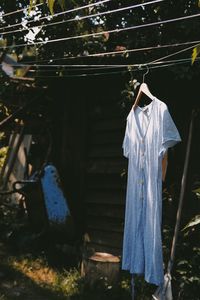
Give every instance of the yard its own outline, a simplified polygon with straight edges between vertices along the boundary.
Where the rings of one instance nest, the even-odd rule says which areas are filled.
[[[9,201],[2,201],[0,213],[1,217],[0,224],[0,231],[1,235],[0,246],[0,257],[1,261],[0,266],[0,300],[13,300],[18,299],[23,300],[63,300],[100,299],[126,300],[131,299],[130,288],[130,276],[125,272],[120,272],[119,280],[113,286],[108,282],[107,278],[101,277],[92,285],[81,275],[80,261],[73,262],[69,260],[74,258],[73,254],[69,259],[68,245],[55,240],[52,236],[44,241],[44,237],[39,237],[31,231],[28,225],[26,216],[22,217],[19,213],[19,208],[9,204]],[[199,300],[199,294],[200,282],[199,278],[200,250],[198,246],[198,228],[193,226],[188,230],[181,233],[178,245],[177,254],[177,258],[174,269],[172,283],[175,299],[185,300],[190,299],[195,300]],[[136,280],[136,289],[137,295],[136,299],[141,300],[149,299],[155,290],[155,286],[145,283],[143,279],[139,277]],[[173,232],[169,225],[165,225],[163,232],[164,241],[163,246],[165,261],[167,261],[169,254],[169,249]],[[164,199],[165,211],[171,209],[165,195]]]
[[[200,73],[200,32],[199,19],[200,1],[182,0],[123,1],[101,0],[17,0],[13,1],[1,0],[0,7],[0,300],[131,300],[130,274],[120,269],[117,279],[113,284],[103,274],[93,283],[83,275],[82,264],[86,251],[111,253],[121,261],[125,218],[128,161],[123,155],[122,146],[128,115],[142,94],[144,105],[157,101],[169,110],[182,139],[181,143],[169,149],[167,173],[162,188],[162,242],[165,272],[169,261],[182,183],[185,179],[183,204],[172,275],[173,300],[200,300],[200,163],[199,159],[200,147],[199,139],[200,125],[199,85]],[[54,176],[54,182],[45,186],[52,195],[52,186],[58,188],[62,199],[58,197],[49,203],[41,182],[45,177],[45,167],[50,165],[57,170],[59,175]],[[145,282],[143,277],[136,276],[136,300],[150,300],[157,286]],[[162,125],[158,126],[154,119],[144,115],[141,120],[141,130],[145,123],[145,118],[149,119],[146,129],[151,128],[146,144],[141,140],[141,157],[145,157],[146,145],[154,145],[155,140],[152,133],[162,132]],[[26,181],[35,178],[35,173],[38,180],[35,185],[27,185],[20,195],[15,190],[11,198],[12,189]],[[191,124],[193,124],[188,170],[187,175],[183,175]],[[141,158],[141,170],[154,168],[154,160]],[[62,214],[64,226],[50,226],[53,217]],[[144,178],[139,178],[139,171],[133,179],[140,185],[144,184]],[[147,204],[156,202],[155,193],[151,192]],[[145,224],[150,215],[147,210],[143,215]],[[159,151],[155,163],[162,162]],[[155,185],[162,181],[160,172]],[[162,146],[164,142],[160,140],[157,146]],[[141,92],[142,85],[148,88]],[[138,193],[138,199],[145,198]],[[132,208],[131,213],[139,212]],[[152,127],[148,127],[152,119]]]

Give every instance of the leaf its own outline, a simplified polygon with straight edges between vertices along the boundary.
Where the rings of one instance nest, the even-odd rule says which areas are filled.
[[[200,195],[200,188],[198,188],[192,191],[195,193],[199,193]]]
[[[54,8],[55,0],[48,0],[48,6],[50,11],[53,16],[54,13]]]
[[[37,54],[37,49],[36,45],[32,46],[28,48],[27,46],[25,46],[23,51],[22,54],[24,56],[33,57],[31,56],[36,56]]]
[[[28,13],[30,13],[34,5],[36,5],[37,1],[38,0],[30,0],[29,5]]]
[[[17,68],[15,71],[15,76],[18,77],[24,77],[30,68],[30,66],[28,66],[21,68]]]
[[[12,53],[8,55],[10,56],[10,57],[17,62],[18,61],[18,57],[16,53]]]
[[[192,65],[193,65],[196,59],[200,52],[200,44],[198,45],[193,49],[192,56]]]
[[[115,47],[115,51],[125,51],[127,48],[123,46],[119,45]]]
[[[200,9],[200,0],[198,2],[198,6]]]
[[[65,0],[58,0],[58,2],[62,9],[63,11],[65,8]]]
[[[7,45],[7,39],[0,39],[0,47],[6,47]]]
[[[106,42],[109,40],[110,34],[107,32],[106,31],[103,35],[103,40]]]
[[[183,265],[187,265],[188,263],[188,261],[186,260],[181,260],[183,261],[179,261],[177,264],[178,266]]]
[[[197,225],[200,224],[200,215],[198,215],[194,217],[182,230],[183,231],[186,229]]]

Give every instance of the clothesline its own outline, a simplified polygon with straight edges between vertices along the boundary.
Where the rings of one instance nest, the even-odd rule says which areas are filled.
[[[58,13],[52,14],[54,15],[49,15],[42,17],[38,20],[36,21],[48,20],[48,18],[50,18],[52,19],[58,16],[64,15],[67,14],[78,11],[84,9],[89,8],[94,6],[98,6],[104,3],[106,3],[111,1],[113,0],[102,0],[95,3],[91,3],[83,6],[75,7],[75,8],[64,11]],[[14,27],[22,25],[22,22],[14,24],[11,24],[5,27],[1,27],[0,30],[5,29],[12,27]],[[31,20],[26,23],[27,24],[28,24],[36,22],[35,20]],[[154,0],[156,1],[158,0]],[[165,0],[161,0],[163,1]]]
[[[57,41],[66,40],[84,37],[87,36],[94,36],[107,33],[121,32],[122,31],[149,26],[157,25],[157,24],[173,22],[180,20],[192,18],[200,16],[200,14],[195,14],[197,15],[184,16],[184,17],[167,20],[152,23],[144,24],[139,25],[126,28],[116,29],[109,31],[105,31],[93,34],[82,35],[78,36],[73,36],[59,39],[51,40],[44,42],[40,42],[34,43],[34,45],[43,44],[44,44]],[[186,48],[167,55],[159,58],[148,63],[142,64],[143,65],[151,65],[162,60],[186,51],[191,49],[198,45],[200,41],[196,41],[198,43],[194,45],[195,41],[194,41],[190,42],[175,44],[167,45],[162,45],[158,47],[157,46],[153,47],[149,47],[134,49],[120,51],[120,53],[127,53],[137,51],[144,51],[164,48],[168,47],[192,44],[193,45],[191,46]],[[28,65],[35,67],[70,67],[76,67],[80,68],[81,67],[83,68],[84,66],[91,69],[93,67],[99,68],[102,67],[106,68],[110,67],[114,68],[115,67],[127,67],[127,65],[73,65],[64,65],[58,64],[60,65],[54,65],[35,64],[30,65],[30,62]],[[118,51],[112,51],[112,52],[92,54],[87,56],[83,56],[83,57],[96,56],[100,56],[108,54],[111,55],[114,53],[120,54],[119,53]],[[32,47],[32,44],[21,44],[19,45],[3,47],[0,47],[0,49],[2,48],[19,47],[31,45]],[[139,65],[140,64],[135,64],[130,66],[134,67],[132,66],[138,67]],[[158,0],[156,1],[151,1],[151,3],[154,2],[159,2],[164,0]],[[67,58],[61,58],[64,59],[72,59],[73,57],[65,57]],[[20,66],[27,66],[27,64],[23,64]],[[102,2],[101,3],[106,1],[100,1],[95,4]],[[56,59],[50,61],[58,60],[58,57],[57,59]],[[130,7],[129,5],[128,10],[129,9],[133,6]],[[128,8],[123,8],[120,9],[127,9]],[[75,57],[73,58],[81,58],[79,57]],[[150,3],[149,1],[148,4]],[[114,10],[117,11],[119,10]],[[110,12],[105,12],[108,13]]]
[[[144,52],[152,50],[157,50],[167,48],[183,46],[189,45],[198,44],[200,43],[200,40],[197,40],[193,41],[180,43],[168,44],[164,45],[160,45],[148,47],[146,47],[131,49],[115,51],[104,52],[91,54],[85,55],[74,56],[66,57],[61,57],[45,59],[34,61],[26,61],[26,64],[30,64],[46,62],[50,62],[61,60],[71,60],[83,58],[96,57],[118,55],[131,53],[136,52]]]
[[[113,71],[94,73],[87,73],[77,74],[59,75],[34,75],[33,79],[34,78],[67,78],[84,77],[101,76],[106,75],[125,74],[130,72],[129,68],[126,68],[126,69],[119,71]],[[172,62],[166,62],[161,65],[160,64],[158,65],[148,66],[149,70],[153,70],[156,69],[174,67],[180,65],[188,64],[191,60],[192,59],[187,59],[183,61],[178,60],[177,62],[170,61]],[[143,72],[142,68],[133,69],[135,68],[131,69],[131,72]],[[200,60],[200,58],[198,58],[197,57],[196,62],[197,64]],[[142,64],[139,66],[145,66],[144,64],[142,65]]]
[[[46,67],[47,68],[86,68],[90,69],[93,68],[119,68],[134,67],[139,68],[142,66],[148,66],[161,64],[166,63],[186,61],[191,61],[191,58],[182,58],[184,59],[179,59],[175,60],[167,61],[156,60],[155,62],[146,63],[124,64],[62,64],[64,65],[58,64],[50,64],[52,65],[46,64],[21,64],[18,66],[17,67],[27,67],[42,68]],[[16,66],[17,65],[13,64],[14,67],[16,67]],[[13,65],[11,64],[10,64],[11,66]]]
[[[30,7],[30,5],[27,6],[23,8],[12,11],[1,15],[2,18],[3,16],[3,18],[11,15],[19,13],[25,10],[28,10]],[[31,7],[33,8],[38,7],[43,5],[43,3],[38,3],[40,4],[36,4]]]
[[[86,73],[82,74],[68,75],[54,75],[56,76],[50,75],[35,75],[34,78],[70,78],[87,77],[98,76],[111,75],[124,74],[129,72],[128,70],[125,70],[121,71],[112,71],[108,72],[92,73],[90,74]],[[168,64],[161,66],[157,66],[151,67],[148,69],[153,69],[166,68],[182,64],[184,63],[178,63],[176,64]]]
[[[7,46],[1,46],[0,49],[6,49],[23,47],[27,46],[40,45],[44,45],[50,43],[60,42],[78,39],[82,39],[90,37],[94,37],[93,38],[104,35],[110,34],[123,32],[137,29],[142,28],[155,26],[163,24],[171,23],[184,20],[200,17],[200,13],[198,14],[181,17],[155,22],[144,24],[133,26],[122,28],[113,29],[113,30],[102,31],[94,33],[80,35],[74,36],[66,37],[44,41],[31,43],[25,43]]]
[[[187,51],[190,50],[199,45],[199,43],[194,45],[193,45],[184,49],[177,51],[174,53],[161,57],[148,63],[148,64],[152,64],[160,61],[165,59],[176,55]]]
[[[188,59],[176,60],[172,60],[160,62],[156,63],[152,65],[143,64],[125,65],[107,65],[85,66],[77,66],[74,68],[73,69],[71,65],[70,68],[67,68],[67,66],[64,68],[60,69],[57,67],[56,67],[53,69],[33,69],[29,70],[30,73],[34,73],[41,72],[39,73],[49,72],[47,73],[54,72],[63,72],[86,71],[93,71],[117,69],[131,69],[131,73],[134,69],[134,71],[141,71],[144,66],[148,67],[149,69],[155,66],[160,66],[178,63],[187,63],[191,61],[191,58],[186,58]]]
[[[54,22],[31,27],[21,28],[22,29],[13,30],[5,32],[1,32],[0,35],[6,35],[23,31],[27,31],[32,29],[36,27],[40,29],[46,27],[58,25],[67,23],[72,22],[78,22],[85,19],[97,17],[104,16],[108,14],[111,14],[120,12],[133,9],[140,7],[142,7],[153,3],[165,1],[163,0],[154,0],[156,1],[152,1],[140,4],[133,5],[116,9],[113,10],[109,10],[105,12],[99,12],[94,14],[90,14],[85,16],[72,18],[67,20],[63,20],[58,22]],[[21,24],[18,25],[22,25],[22,22]]]
[[[20,67],[25,67],[25,66],[38,68],[38,67],[42,68],[46,67],[51,68],[78,68],[85,67],[90,68],[94,67],[98,68],[102,67],[105,68],[112,67],[110,68],[115,68],[119,67],[120,68],[135,67],[139,68],[142,66],[149,66],[157,64],[166,63],[166,61],[161,62],[163,61],[162,60],[176,55],[184,52],[187,51],[196,46],[197,45],[192,45],[194,46],[191,46],[176,52],[160,58],[155,60],[151,62],[136,64],[111,64],[113,65],[106,64],[102,65],[102,64],[78,64],[50,64],[52,65],[46,64],[39,64],[35,63],[31,65],[32,64],[20,64]],[[185,59],[173,60],[173,62],[178,61],[183,61],[188,60],[186,61],[191,61],[191,58],[189,58]],[[15,66],[17,65],[12,65]]]

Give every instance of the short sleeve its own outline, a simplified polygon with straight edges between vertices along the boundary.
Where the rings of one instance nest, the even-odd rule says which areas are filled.
[[[164,155],[168,148],[172,147],[176,144],[181,141],[181,137],[171,116],[166,105],[165,106],[163,111],[162,126],[162,137],[160,154],[163,156]]]
[[[129,127],[130,127],[128,119],[127,120],[126,125],[125,134],[122,147],[123,149],[123,155],[127,158],[129,157],[130,147],[130,131]]]

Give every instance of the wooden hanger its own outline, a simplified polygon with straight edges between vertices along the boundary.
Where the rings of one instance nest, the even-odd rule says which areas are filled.
[[[149,73],[149,69],[147,65],[146,68],[147,66],[147,72],[143,74],[143,82],[140,86],[136,99],[133,106],[133,109],[135,109],[137,105],[138,105],[140,100],[142,96],[142,94],[144,94],[151,100],[153,100],[154,97],[149,90],[148,86],[147,85],[144,81],[145,80],[145,76]]]

